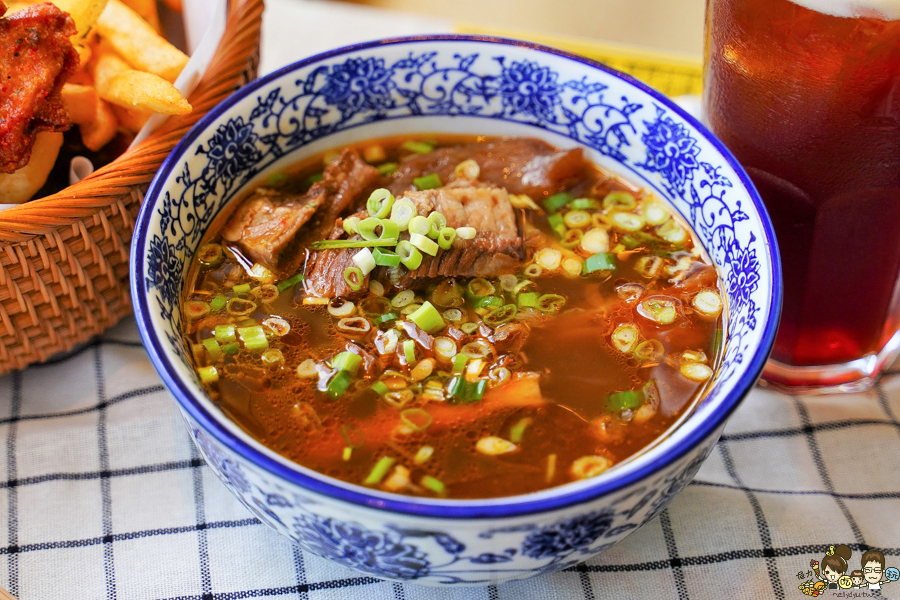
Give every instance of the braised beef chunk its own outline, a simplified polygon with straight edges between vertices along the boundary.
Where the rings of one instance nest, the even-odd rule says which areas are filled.
[[[378,176],[376,169],[365,163],[354,150],[345,149],[338,158],[324,170],[322,180],[314,184],[305,195],[286,193],[259,187],[252,196],[244,201],[222,230],[223,239],[237,243],[248,257],[272,269],[278,269],[284,261],[282,257],[283,252],[294,241],[300,228],[310,220],[320,207],[325,206],[318,214],[316,223],[329,230],[338,216],[352,205],[365,190],[373,185]]]
[[[431,278],[441,276],[490,277],[514,270],[524,257],[524,246],[514,210],[505,189],[492,187],[466,187],[446,188],[409,192],[404,195],[416,204],[419,214],[426,215],[433,210],[442,213],[447,219],[448,226],[455,228],[466,226],[474,227],[478,233],[473,240],[455,240],[449,251],[439,251],[436,257],[425,255],[421,266],[413,272],[404,273],[407,279]]]
[[[541,140],[530,138],[516,138],[439,149],[427,154],[414,157],[401,164],[393,176],[389,188],[395,196],[413,188],[415,178],[436,172],[445,184],[451,180],[456,166],[464,160],[471,159],[478,163],[480,170],[479,180],[502,188],[513,194],[525,194],[537,198],[562,191],[569,183],[585,174],[587,167],[581,148],[559,151]]]
[[[368,275],[363,278],[360,290],[353,291],[344,279],[344,273],[347,268],[357,266],[351,258],[361,250],[353,247],[352,249],[339,249],[321,250],[311,253],[305,268],[304,285],[306,293],[321,297],[353,297],[368,291]],[[360,239],[356,235],[354,239]]]
[[[307,223],[325,199],[325,193],[312,194],[313,190],[305,195],[287,194],[264,188],[258,188],[253,195],[244,201],[222,230],[222,235],[225,240],[238,244],[247,257],[270,268],[277,268],[281,253],[291,243],[300,227]]]

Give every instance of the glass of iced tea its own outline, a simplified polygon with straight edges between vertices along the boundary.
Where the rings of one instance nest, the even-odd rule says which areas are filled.
[[[793,391],[850,391],[868,388],[900,349],[900,287],[897,280],[900,273],[900,0],[861,0],[869,5],[838,0],[707,0],[704,105],[706,122],[743,164],[763,198],[774,223],[782,259],[785,288],[782,318],[773,353],[763,376],[767,383]]]

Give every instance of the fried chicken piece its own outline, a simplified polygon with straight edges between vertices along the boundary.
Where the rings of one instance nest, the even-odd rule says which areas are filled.
[[[28,163],[37,133],[43,131],[66,131],[71,125],[61,95],[62,86],[79,65],[79,58],[69,38],[77,33],[75,23],[69,15],[50,3],[30,6],[4,18],[6,7],[0,0],[0,173],[12,173]]]

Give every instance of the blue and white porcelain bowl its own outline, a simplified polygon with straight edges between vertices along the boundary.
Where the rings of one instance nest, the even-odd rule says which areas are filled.
[[[579,57],[527,43],[477,37],[439,36],[388,40],[340,49],[293,64],[246,86],[208,114],[174,150],[153,181],[137,222],[132,251],[132,292],[139,327],[154,366],[177,401],[201,453],[222,481],[256,516],[306,550],[376,577],[435,585],[488,584],[563,569],[609,548],[658,514],[691,479],[714,447],[727,418],[757,380],[773,342],[781,300],[780,274],[773,230],[762,204],[745,173],[717,139],[665,97],[633,79]],[[188,262],[209,225],[230,201],[271,174],[309,156],[353,141],[404,134],[453,133],[538,136],[561,148],[581,144],[595,163],[658,192],[689,222],[716,265],[727,295],[727,350],[708,394],[682,423],[650,449],[598,477],[523,496],[471,501],[402,497],[335,480],[293,463],[257,443],[226,417],[207,397],[188,361],[180,330],[179,300]]]

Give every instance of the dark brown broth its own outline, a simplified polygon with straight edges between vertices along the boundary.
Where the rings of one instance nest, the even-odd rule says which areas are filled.
[[[261,304],[252,317],[258,322],[272,314],[289,320],[292,332],[271,342],[284,352],[284,366],[270,369],[259,364],[259,354],[243,349],[236,357],[226,357],[219,382],[207,386],[213,398],[230,417],[264,445],[311,469],[353,483],[361,483],[381,456],[390,456],[410,469],[412,483],[429,474],[443,482],[450,498],[482,498],[527,493],[574,480],[567,467],[580,457],[600,454],[616,465],[655,441],[684,414],[706,387],[683,377],[671,358],[684,350],[704,350],[713,368],[719,358],[714,344],[722,319],[703,320],[689,309],[689,296],[700,288],[665,292],[666,278],[650,281],[634,270],[641,253],[625,253],[616,272],[609,276],[571,277],[559,274],[534,278],[542,294],[562,294],[567,300],[563,313],[533,321],[529,338],[519,354],[524,370],[539,373],[541,394],[548,402],[540,406],[501,406],[489,401],[460,404],[416,401],[409,405],[428,409],[435,421],[424,431],[398,435],[395,430],[400,423],[399,413],[368,388],[373,380],[365,380],[334,402],[316,389],[316,380],[298,378],[294,370],[307,357],[322,361],[344,349],[347,340],[335,331],[334,320],[323,307],[302,306],[303,284],[285,292],[269,305]],[[667,293],[683,299],[684,315],[674,326],[655,326],[617,296],[616,287],[626,281],[645,283],[652,293]],[[605,409],[608,394],[640,388],[653,379],[661,395],[660,410],[645,423],[623,421]],[[615,350],[609,339],[616,326],[625,322],[636,323],[645,339],[659,339],[665,346],[668,359],[644,364]],[[235,284],[253,281],[229,260],[217,269],[205,271],[191,268],[188,290],[219,290],[230,273]],[[516,451],[491,457],[476,451],[476,441],[485,436],[509,437],[511,427],[525,417],[533,419]],[[633,188],[598,171],[586,182],[569,188],[577,195]],[[322,157],[317,157],[291,170],[289,185],[303,191],[307,177],[321,171]],[[185,333],[189,344],[211,336],[215,325],[224,322],[219,315],[191,324]],[[340,427],[353,426],[365,433],[366,442],[345,461],[342,450],[348,445]],[[434,457],[420,466],[413,463],[417,450],[426,444],[434,448]],[[380,140],[391,159],[397,159],[397,140]],[[531,223],[548,233],[545,218],[527,210]],[[474,141],[474,137],[440,137],[441,145]],[[547,479],[549,455],[555,455],[556,467],[550,483]],[[598,433],[597,418],[612,423],[607,434]],[[698,258],[688,273],[703,269]],[[187,299],[211,297],[188,292]],[[405,492],[433,495],[422,488]]]

